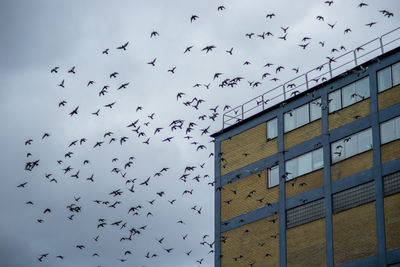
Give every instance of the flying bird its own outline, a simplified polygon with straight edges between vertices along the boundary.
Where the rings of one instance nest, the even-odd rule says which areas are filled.
[[[121,49],[125,51],[129,43],[129,41],[124,44],[116,48],[119,49],[121,50]]]

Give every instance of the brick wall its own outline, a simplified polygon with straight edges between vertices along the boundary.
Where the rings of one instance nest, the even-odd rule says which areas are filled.
[[[267,186],[267,170],[257,173],[230,184],[225,185],[221,191],[221,221],[229,219],[264,206],[268,203],[273,203],[278,201],[278,186],[268,189]]]
[[[221,142],[221,149],[222,155],[219,157],[224,159],[221,162],[221,175],[223,175],[257,161],[277,153],[277,138],[274,139],[267,142],[266,123],[263,123]]]
[[[284,134],[284,139],[285,149],[286,149],[318,136],[322,134],[322,128],[321,119],[314,121],[301,127]]]
[[[385,144],[381,146],[381,159],[382,163],[384,163],[395,159],[400,158],[400,140],[395,140],[395,141]]]
[[[386,246],[388,251],[400,248],[400,193],[395,194],[384,198],[385,225],[386,235]]]
[[[344,160],[336,163],[331,166],[331,180],[334,181],[358,173],[358,172],[372,168],[373,164],[373,152],[374,151],[370,150],[354,156]]]
[[[234,229],[223,233],[221,233],[221,240],[226,240],[221,242],[221,251],[222,255],[221,262],[221,267],[233,267],[248,266],[253,263],[252,267],[279,266],[279,220],[277,214],[266,218]]]
[[[334,259],[335,265],[338,265],[375,255],[378,253],[377,246],[376,219],[375,202],[371,202],[333,215],[333,227]]]
[[[332,113],[328,116],[329,130],[335,129],[342,126],[352,122],[366,116],[370,114],[370,99],[367,99],[356,103],[352,105],[337,111],[334,113]]]
[[[323,169],[322,169],[306,174],[290,181],[286,182],[286,197],[288,198],[295,195],[305,192],[318,187],[323,186],[324,181],[323,176]]]
[[[325,227],[325,219],[320,219],[310,223],[288,229],[286,233],[287,243],[287,266],[313,266],[317,267],[322,266],[326,266]]]
[[[396,104],[400,102],[400,85],[399,85],[392,88],[382,92],[378,94],[378,107],[380,110],[390,106]]]

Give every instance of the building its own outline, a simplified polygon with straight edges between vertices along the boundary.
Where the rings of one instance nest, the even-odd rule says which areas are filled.
[[[235,109],[224,115],[224,129],[212,135],[215,139],[215,173],[216,181],[215,204],[215,266],[396,266],[400,265],[400,47],[385,51],[383,37],[378,38],[378,54],[370,57],[361,64],[355,50],[349,53],[355,57],[351,64],[356,67],[340,72],[332,60],[324,65],[327,72],[314,77],[321,82],[314,87],[310,86],[312,74],[311,70],[304,76],[305,82],[301,87],[289,86],[293,81],[282,86],[283,93],[277,101],[266,107],[266,95],[261,96]],[[389,34],[400,34],[400,27]],[[329,79],[323,79],[323,75],[328,75]]]

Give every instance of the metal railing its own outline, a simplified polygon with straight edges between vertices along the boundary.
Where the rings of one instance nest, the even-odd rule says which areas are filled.
[[[341,74],[374,58],[399,46],[400,34],[400,26],[360,46],[337,57],[328,58],[328,61],[319,66],[276,87],[228,111],[223,114],[223,129],[239,122],[272,106],[283,102],[299,93],[312,89],[313,87]]]

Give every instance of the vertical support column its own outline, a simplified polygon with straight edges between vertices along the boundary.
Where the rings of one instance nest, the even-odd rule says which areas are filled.
[[[215,261],[215,267],[220,267],[221,265],[221,227],[221,190],[215,190],[215,221],[214,219],[215,225],[214,231],[215,245],[215,252],[214,257],[215,255],[214,263]],[[214,144],[214,172],[215,182],[214,189],[221,188],[221,174],[220,170],[221,166],[220,161],[221,163],[219,155],[221,151],[220,148],[221,141],[218,137]]]
[[[280,267],[286,267],[287,262],[286,253],[286,197],[285,186],[286,178],[283,177],[285,172],[285,167],[284,138],[284,123],[283,108],[280,108],[277,118],[278,118],[278,149],[279,153],[278,157],[279,161],[279,173],[280,177],[279,186],[279,205],[278,209],[279,217],[279,237],[280,259]]]
[[[332,193],[331,176],[330,141],[328,119],[329,113],[328,94],[325,89],[324,93],[321,97],[321,103],[326,103],[326,108],[321,110],[322,114],[322,136],[323,155],[324,169],[324,178],[325,218],[325,227],[326,249],[326,263],[327,267],[333,267],[334,265],[333,237],[332,204]]]
[[[373,173],[375,188],[376,210],[377,239],[378,245],[378,258],[379,266],[387,266],[386,251],[385,219],[384,214],[384,197],[383,188],[382,173],[381,162],[380,139],[380,129],[379,120],[377,79],[376,68],[369,68],[370,100],[370,109],[372,130],[373,146]]]

